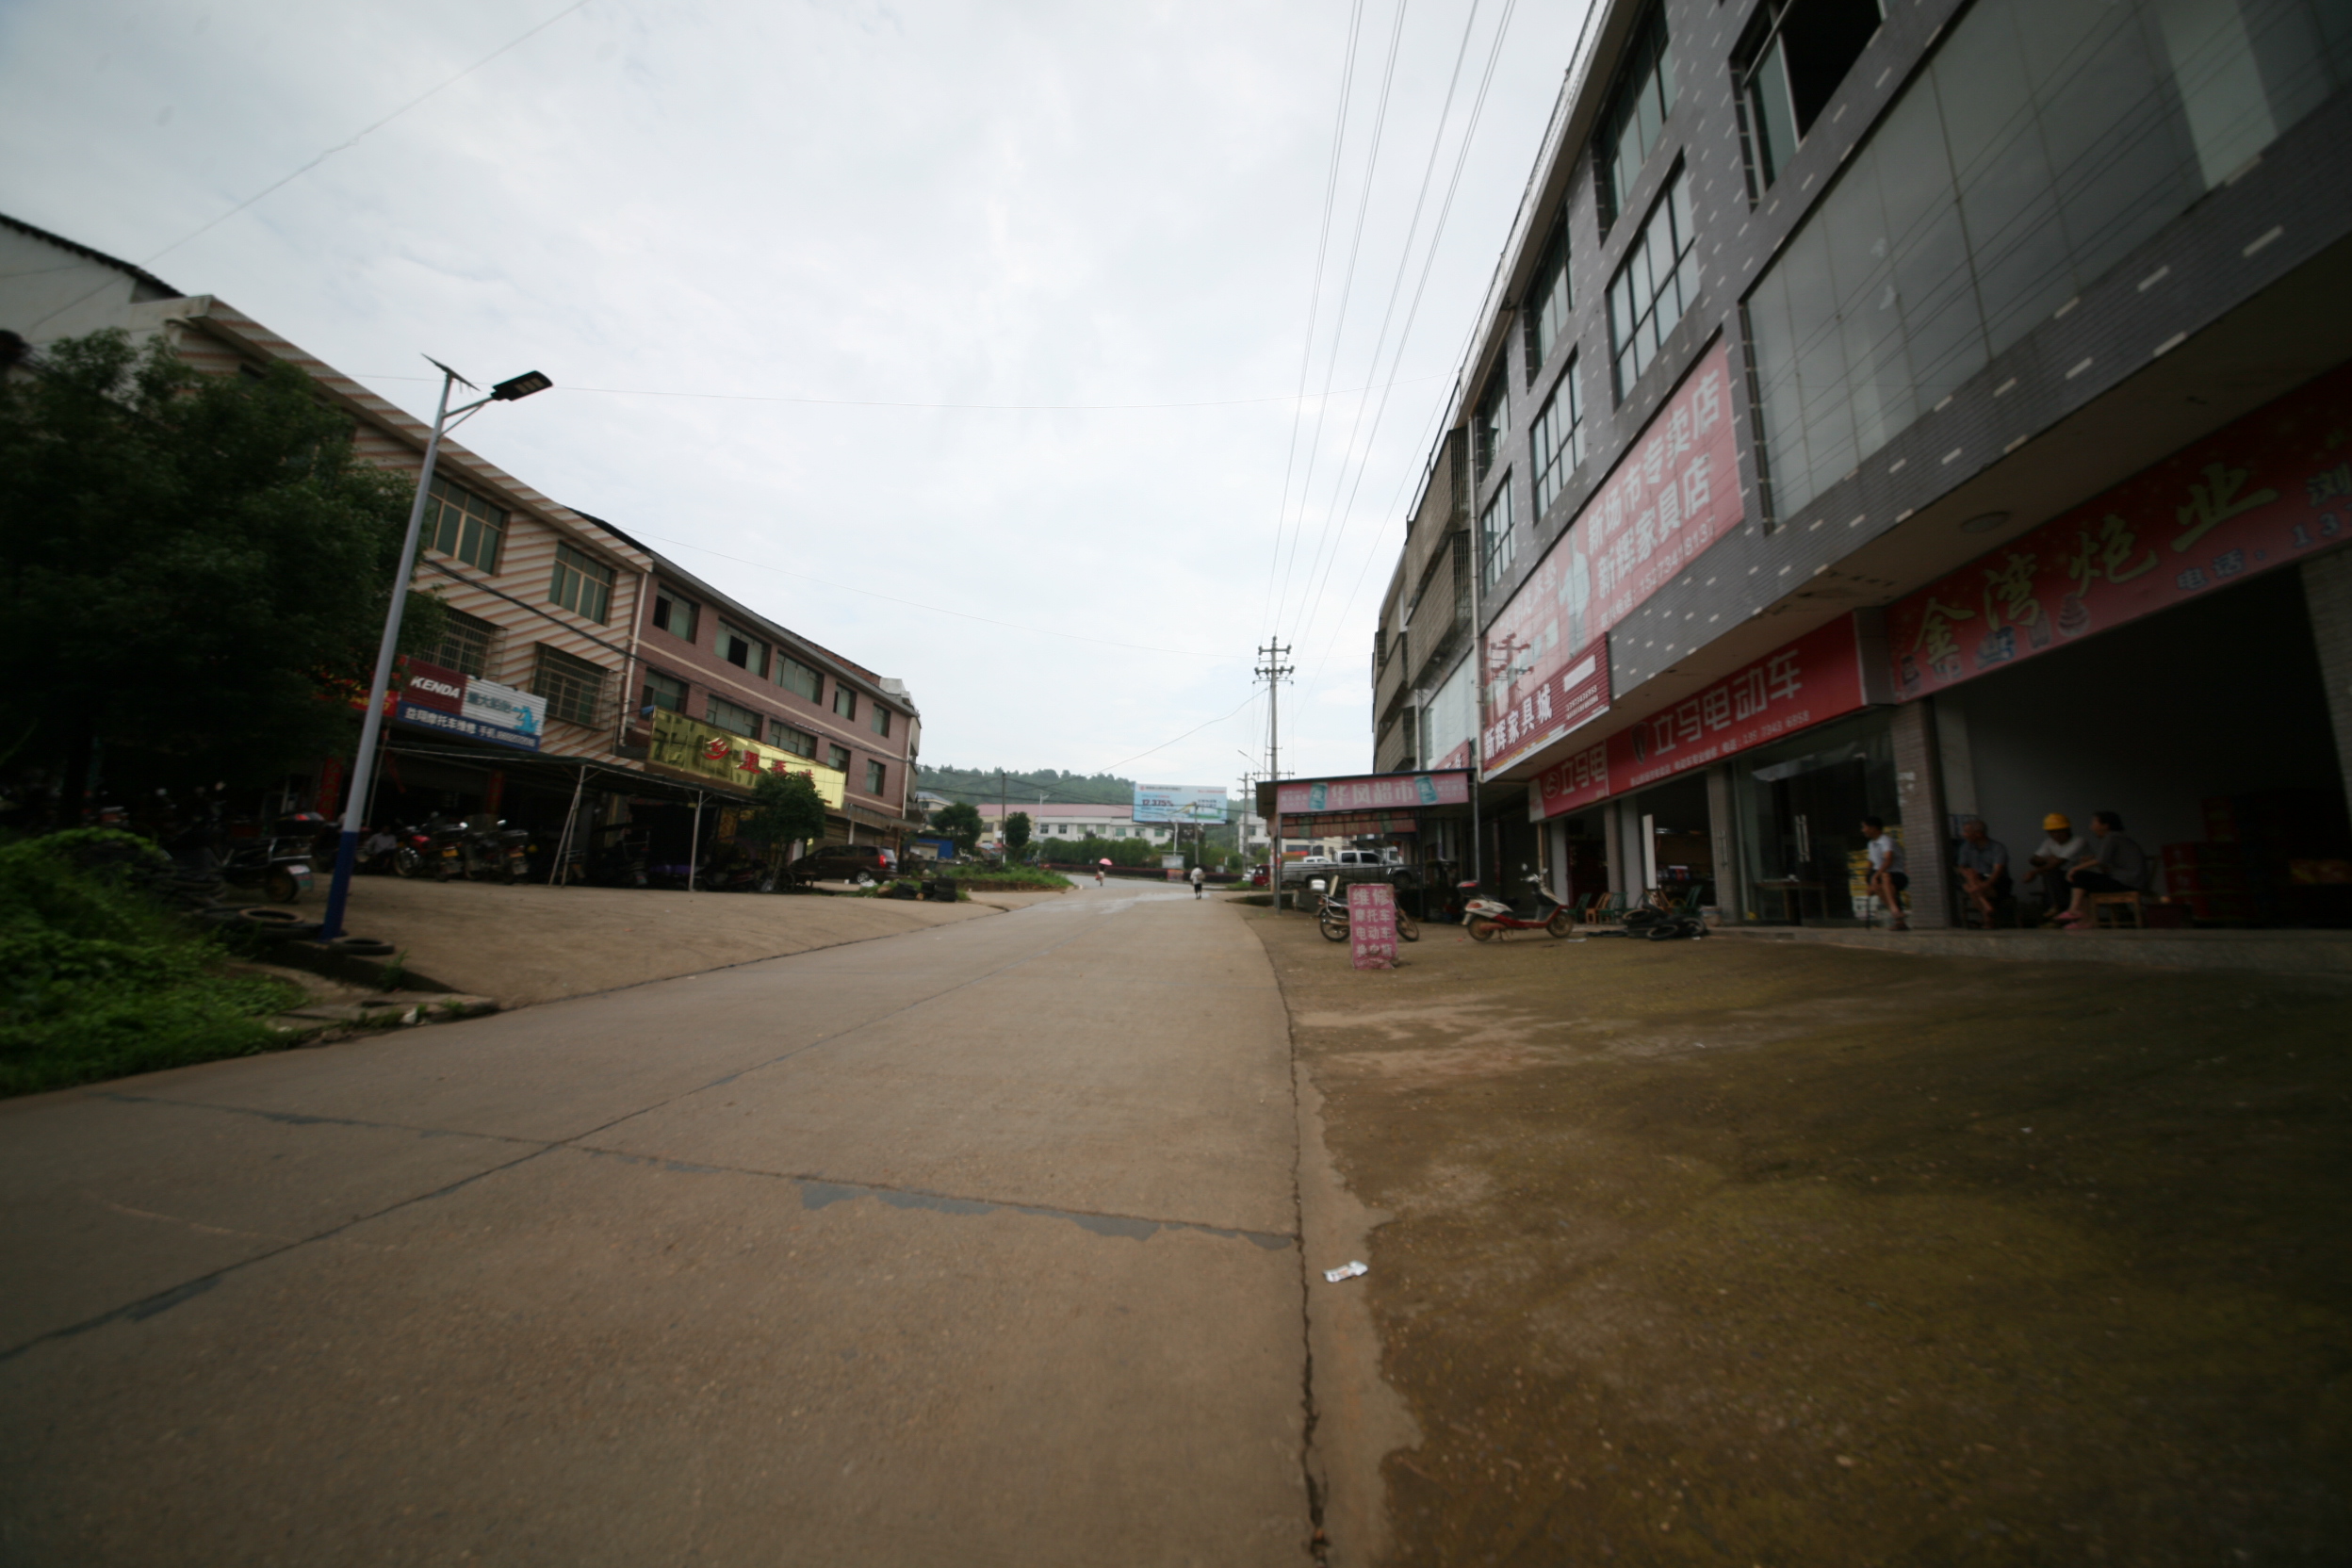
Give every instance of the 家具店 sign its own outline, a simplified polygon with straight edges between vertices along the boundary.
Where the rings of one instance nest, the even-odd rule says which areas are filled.
[[[405,678],[394,697],[393,715],[405,723],[449,734],[522,749],[539,750],[545,727],[547,698],[416,660],[405,663]]]
[[[1607,736],[1540,774],[1529,797],[1531,818],[1540,821],[1715,761],[1859,709],[1865,705],[1856,625],[1849,614],[1818,629],[1683,700]]]
[[[2322,377],[1887,608],[1888,650],[1900,697],[1916,698],[2308,556],[2352,537],[2352,462],[2343,438],[2352,425],[2352,367]]]
[[[1718,344],[1652,419],[1560,539],[1499,612],[1485,636],[1481,761],[1489,776],[1603,715],[1610,701],[1605,634],[1718,539],[1739,525],[1745,514],[1738,476],[1727,347]]]
[[[843,805],[846,775],[776,747],[767,746],[668,710],[656,709],[651,720],[652,731],[646,762],[648,768],[695,780],[749,792],[762,774],[800,774],[811,777],[825,805],[838,808]]]

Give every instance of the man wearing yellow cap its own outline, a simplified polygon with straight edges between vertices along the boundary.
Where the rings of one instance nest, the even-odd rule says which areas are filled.
[[[2072,890],[2067,882],[2067,870],[2089,856],[2089,849],[2081,836],[2073,830],[2069,819],[2063,813],[2051,812],[2041,823],[2046,836],[2028,862],[2033,880],[2039,884],[2044,906],[2042,918],[2045,923],[2053,922],[2070,904]]]

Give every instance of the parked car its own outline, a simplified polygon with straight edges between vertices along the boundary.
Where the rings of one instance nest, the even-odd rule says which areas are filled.
[[[788,870],[792,876],[805,880],[879,880],[892,875],[898,867],[895,855],[886,847],[867,844],[837,844],[823,846],[792,862]]]

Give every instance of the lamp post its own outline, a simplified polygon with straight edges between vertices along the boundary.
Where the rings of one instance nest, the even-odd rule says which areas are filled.
[[[344,935],[342,923],[372,776],[391,672],[440,443],[446,433],[492,401],[515,401],[552,386],[552,379],[535,370],[496,384],[487,395],[453,409],[449,406],[453,385],[464,384],[470,390],[480,389],[446,365],[428,359],[445,375],[436,413],[418,478],[374,671],[320,932],[321,939],[332,940]]]

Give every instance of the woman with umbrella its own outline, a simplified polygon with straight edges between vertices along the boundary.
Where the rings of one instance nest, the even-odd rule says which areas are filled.
[[[1104,873],[1102,868],[1110,866],[1113,862],[1107,858],[1103,858],[1099,861],[1095,871],[1095,877],[1098,888],[1104,885]]]

